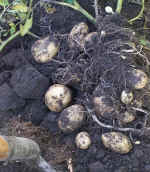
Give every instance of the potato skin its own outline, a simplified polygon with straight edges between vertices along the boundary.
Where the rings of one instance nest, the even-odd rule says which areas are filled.
[[[59,51],[59,47],[58,43],[54,40],[50,40],[49,37],[45,37],[45,38],[38,40],[34,43],[31,49],[32,54],[36,62],[41,63],[45,63],[50,62],[53,58],[58,52]]]
[[[81,127],[82,123],[84,122],[85,116],[85,110],[83,106],[81,105],[75,104],[77,105],[73,105],[67,108],[62,111],[58,120],[58,125],[61,130],[65,133],[69,133],[72,132],[80,127]]]
[[[72,29],[69,35],[69,41],[68,39],[70,47],[78,47],[83,48],[84,43],[84,39],[86,35],[88,32],[88,27],[86,23],[82,22],[77,24],[72,28]]]
[[[87,48],[92,48],[93,46],[94,45],[98,43],[98,33],[96,32],[90,32],[92,33],[88,33],[84,39],[84,48],[89,49]]]
[[[87,132],[83,131],[79,133],[78,133],[75,139],[76,146],[81,149],[86,150],[84,149],[88,149],[91,144],[91,140],[89,134]]]
[[[115,152],[122,154],[126,154],[132,149],[132,145],[128,137],[120,132],[110,132],[102,134],[101,139],[105,147]]]
[[[69,88],[64,85],[59,84],[55,84],[51,86],[48,90],[45,95],[45,103],[49,109],[50,110],[56,112],[60,112],[67,106],[68,106],[71,101],[72,98],[71,91]]]
[[[147,74],[143,71],[138,69],[133,69],[133,70],[129,72],[128,80],[130,81],[128,81],[133,89],[142,89],[146,86],[148,82],[148,78]]]
[[[127,90],[123,90],[121,94],[121,99],[122,103],[126,104],[130,104],[132,102],[133,98],[133,93],[131,91]]]
[[[120,120],[123,124],[127,124],[134,121],[135,119],[135,115],[134,115],[131,113],[127,111],[123,112],[125,113],[119,114],[121,115]]]
[[[94,97],[93,99],[93,103],[95,111],[97,115],[100,115],[105,118],[111,118],[113,113],[115,112],[115,110],[113,106],[113,103],[111,99],[105,96],[102,96],[98,97]]]

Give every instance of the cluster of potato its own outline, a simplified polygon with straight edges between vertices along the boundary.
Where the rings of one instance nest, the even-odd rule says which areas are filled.
[[[84,122],[86,114],[85,115],[86,109],[81,105],[77,104],[71,105],[72,97],[72,93],[70,89],[64,85],[58,84],[53,84],[47,91],[45,95],[45,103],[50,111],[59,112],[61,113],[58,119],[58,125],[61,130],[65,133],[70,133],[76,130],[81,127]],[[134,97],[133,90],[141,90],[146,86],[148,82],[148,78],[147,74],[143,71],[138,69],[133,69],[128,71],[128,83],[132,89],[132,90],[124,90],[121,92],[120,99],[121,102],[126,105],[130,105],[134,101]],[[32,49],[32,53],[34,58],[36,62],[41,63],[46,63],[51,61],[57,54],[59,50],[59,43],[55,40],[51,40],[48,36],[46,38],[39,40],[33,45]],[[69,35],[68,41],[71,48],[74,47],[78,47],[82,49],[90,47],[97,38],[99,34],[96,32],[88,33],[88,26],[84,23],[79,23],[78,25],[74,26]],[[110,149],[113,151],[123,154],[128,153],[132,148],[131,142],[128,137],[123,134],[119,132],[111,132],[102,134],[101,139],[105,147]],[[110,96],[104,95],[100,95],[102,96],[97,96],[93,97],[93,101],[94,109],[97,115],[109,119],[112,114],[118,113],[115,107],[113,100]],[[75,142],[78,148],[83,149],[88,149],[92,142],[90,136],[87,132],[83,131],[83,132],[78,133],[75,139]],[[121,121],[126,124],[131,122],[135,119],[135,115],[130,112],[126,111],[121,115]]]
[[[77,104],[69,106],[70,103],[72,98],[71,91],[69,88],[63,85],[59,84],[53,84],[48,90],[45,95],[45,103],[49,109],[50,110],[56,112],[60,112],[60,115],[58,119],[58,125],[61,130],[65,133],[70,133],[76,130],[81,127],[84,122],[86,114],[85,113],[85,108],[81,105]],[[105,147],[110,149],[121,154],[123,154],[127,153],[132,149],[132,145],[130,141],[127,136],[119,132],[109,132],[111,133],[106,133],[102,134],[101,139]],[[75,139],[76,146],[81,149],[86,150],[84,149],[88,149],[92,142],[90,135],[85,131],[81,131],[83,132],[78,133]],[[103,110],[107,108],[108,107],[102,104],[104,103],[99,102]],[[112,108],[108,108],[108,112],[111,112]],[[125,117],[124,121],[126,119],[126,115]]]

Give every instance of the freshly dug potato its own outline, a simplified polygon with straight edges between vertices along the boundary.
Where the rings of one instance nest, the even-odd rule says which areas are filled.
[[[133,98],[133,93],[131,91],[127,90],[123,90],[121,94],[121,99],[122,103],[126,104],[130,104],[132,102]]]
[[[72,47],[78,47],[83,48],[84,44],[84,39],[88,32],[88,27],[86,23],[82,22],[78,24],[73,27],[69,35],[69,41],[70,45],[69,43],[70,47],[74,48]]]
[[[88,149],[91,144],[91,140],[89,134],[88,133],[83,131],[83,132],[78,133],[75,139],[76,146],[81,149],[86,150],[84,149]]]
[[[135,115],[127,111],[121,114],[119,115],[121,115],[120,119],[123,124],[126,124],[134,121],[135,119]]]
[[[130,81],[128,81],[133,89],[142,89],[147,85],[148,81],[148,77],[146,73],[141,70],[137,69],[133,69],[133,70],[129,72],[128,80]]]
[[[72,132],[77,129],[83,124],[85,117],[85,110],[83,106],[81,105],[75,104],[77,105],[73,105],[63,110],[63,113],[62,111],[58,120],[58,125],[61,130],[66,133],[68,133]]]
[[[46,38],[38,40],[33,44],[32,49],[31,47],[32,54],[36,62],[41,63],[46,63],[52,60],[56,54],[57,54],[59,50],[59,46],[57,41],[55,40],[50,40],[49,36],[48,38],[47,36]]]
[[[111,118],[113,113],[115,112],[115,109],[114,109],[112,100],[108,97],[102,96],[98,97],[94,97],[93,102],[94,108],[97,115],[100,115],[105,118]]]
[[[95,45],[98,41],[98,33],[96,32],[92,32],[88,34],[87,34],[84,40],[84,47],[87,49],[93,47],[93,45]]]
[[[120,132],[110,132],[102,134],[101,138],[103,143],[105,147],[113,151],[121,154],[125,154],[129,152],[132,148],[132,145],[128,137]]]
[[[45,95],[45,103],[49,109],[50,110],[55,112],[59,112],[63,110],[66,106],[68,106],[71,101],[72,98],[71,91],[69,88],[63,85],[59,84],[55,84],[51,86],[48,90]]]

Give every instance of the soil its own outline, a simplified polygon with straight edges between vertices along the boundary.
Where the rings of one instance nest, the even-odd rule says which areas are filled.
[[[134,90],[131,81],[132,79],[131,72],[133,68],[140,69],[144,71],[150,77],[149,65],[147,61],[149,61],[150,55],[149,51],[145,51],[146,55],[146,59],[129,52],[120,52],[124,49],[129,51],[129,47],[121,42],[133,41],[138,48],[137,40],[133,33],[133,29],[139,35],[145,33],[142,29],[144,22],[144,18],[136,21],[132,27],[132,31],[122,28],[129,27],[127,20],[137,15],[140,10],[140,5],[125,2],[121,16],[117,15],[107,15],[104,11],[104,6],[111,5],[115,10],[116,2],[117,1],[113,0],[108,2],[101,2],[102,12],[97,19],[97,24],[95,25],[90,22],[81,14],[69,8],[55,5],[53,5],[54,13],[47,13],[45,9],[39,6],[35,9],[33,27],[31,31],[42,38],[49,35],[55,37],[59,42],[61,48],[54,61],[44,64],[36,63],[33,59],[31,51],[31,47],[36,40],[28,35],[23,38],[18,38],[9,43],[0,55],[0,106],[1,110],[0,115],[0,134],[7,135],[12,135],[30,138],[36,141],[40,146],[43,157],[60,172],[72,172],[69,168],[69,161],[70,159],[73,172],[150,172],[150,138],[149,131],[144,128],[150,126],[150,119],[145,112],[150,111],[150,105],[149,84],[143,90]],[[57,122],[61,113],[49,111],[44,102],[44,95],[49,86],[56,83],[64,84],[69,87],[73,93],[73,99],[71,104],[82,104],[86,108],[87,116],[83,125],[77,130],[72,133],[64,134],[58,127]],[[118,127],[127,128],[133,128],[144,132],[123,132],[132,140],[133,148],[128,154],[122,155],[106,149],[102,143],[101,136],[104,132],[117,131]],[[89,27],[89,32],[97,31],[98,35],[86,46],[84,51],[77,47],[70,48],[68,42],[68,35],[74,25],[84,21]],[[93,96],[106,96],[109,101],[104,102],[115,109],[107,118],[98,117],[99,120],[108,125],[115,125],[115,129],[109,129],[100,126],[93,120],[88,112],[93,108],[92,100]],[[30,172],[39,171],[36,167],[29,166],[22,162],[14,162],[4,166],[2,162],[0,165],[0,172]],[[87,131],[91,137],[92,143],[88,150],[79,150],[75,144],[75,136],[81,131]],[[135,96],[135,100],[132,105],[124,105],[120,100],[120,93],[125,89],[132,90]],[[120,114],[124,113],[127,109],[136,115],[136,120],[130,124],[120,124]],[[79,3],[90,13],[94,16],[94,9],[92,0],[78,0]],[[100,36],[102,30],[107,33],[105,37]],[[150,41],[150,32],[146,31],[146,36]],[[139,110],[133,110],[132,107],[143,109],[143,113]],[[120,58],[121,55],[129,57],[126,59]],[[135,79],[134,83],[138,82],[139,77]],[[80,80],[75,80],[74,76]]]

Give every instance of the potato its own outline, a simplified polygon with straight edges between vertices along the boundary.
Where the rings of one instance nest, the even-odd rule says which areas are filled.
[[[113,104],[112,100],[108,97],[104,96],[99,96],[101,97],[94,97],[93,102],[95,111],[97,115],[100,115],[105,118],[109,118],[113,115],[112,114],[115,110],[113,106]]]
[[[69,43],[70,47],[78,47],[83,48],[84,44],[84,39],[88,32],[88,27],[86,23],[82,22],[78,24],[73,27],[69,35]]]
[[[121,99],[122,103],[126,104],[130,104],[132,102],[133,98],[133,93],[131,91],[127,90],[123,90],[121,94]]]
[[[120,114],[121,118],[120,116],[121,119],[120,119],[123,124],[126,124],[131,122],[135,120],[135,115],[127,111],[123,112],[125,113]]]
[[[31,49],[32,54],[36,62],[41,63],[46,63],[52,60],[56,54],[57,54],[59,50],[59,46],[57,41],[55,40],[50,40],[49,36],[48,38],[47,36],[46,38],[38,40],[34,43]]]
[[[76,146],[81,149],[86,150],[84,149],[88,149],[91,144],[91,140],[89,134],[87,132],[83,131],[79,133],[78,133],[75,139]]]
[[[125,154],[129,152],[132,148],[132,145],[128,137],[120,132],[110,132],[102,134],[101,138],[103,143],[105,147],[113,151],[121,154]]]
[[[88,34],[87,34],[84,40],[84,48],[88,49],[92,47],[94,46],[92,45],[95,45],[98,41],[98,33],[96,32],[92,32]]]
[[[142,89],[147,85],[148,81],[148,77],[146,73],[141,70],[137,69],[133,69],[133,70],[129,72],[128,81],[130,84],[132,88],[137,89]]]
[[[68,133],[72,132],[80,127],[81,127],[82,123],[84,122],[85,116],[85,110],[83,106],[81,105],[80,105],[77,104],[73,105],[63,110],[63,113],[62,111],[58,120],[58,125],[61,130],[66,133]]]
[[[63,110],[66,106],[68,106],[71,101],[72,97],[71,92],[71,90],[65,86],[60,84],[55,84],[51,86],[48,90],[45,95],[45,103],[49,109],[50,110],[55,112],[59,112]]]

